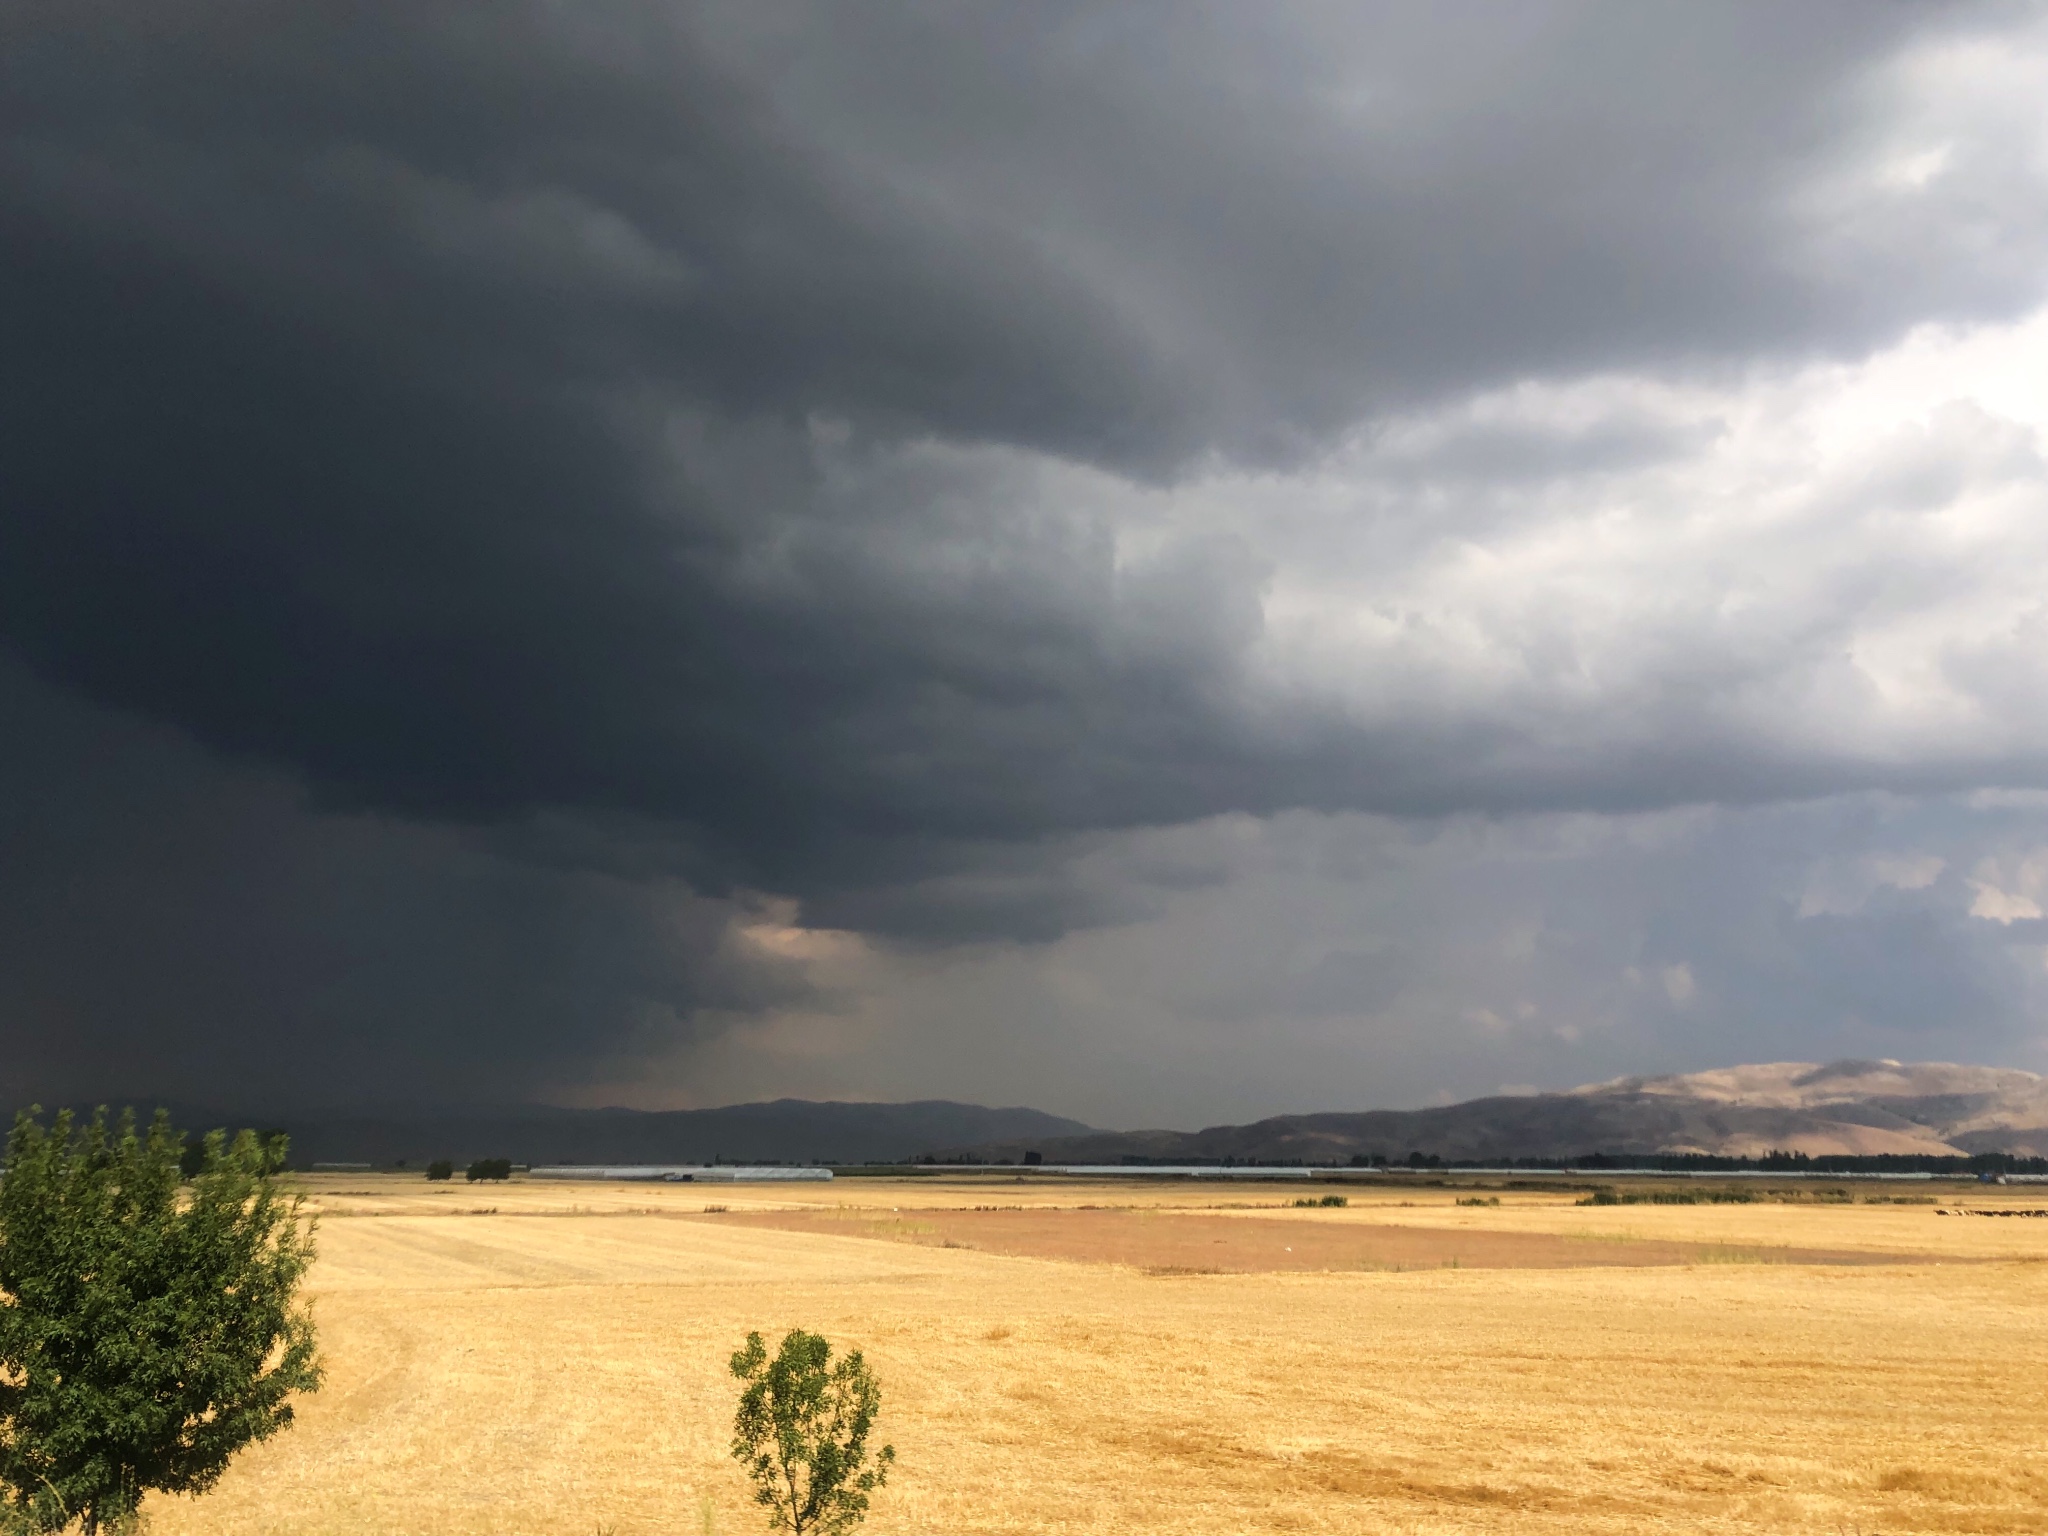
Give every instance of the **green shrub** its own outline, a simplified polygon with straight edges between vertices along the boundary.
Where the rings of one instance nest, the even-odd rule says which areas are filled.
[[[1732,1203],[1751,1203],[1758,1197],[1749,1190],[1728,1189],[1698,1190],[1655,1190],[1618,1193],[1611,1187],[1602,1186],[1575,1203],[1582,1205],[1684,1205]]]
[[[1471,1207],[1498,1207],[1501,1203],[1497,1196],[1484,1197],[1475,1196],[1469,1198],[1461,1197],[1456,1201],[1456,1205]]]
[[[841,1536],[865,1519],[871,1491],[884,1486],[894,1447],[883,1445],[868,1467],[867,1441],[880,1405],[880,1391],[859,1350],[851,1351],[834,1366],[828,1340],[800,1329],[789,1332],[772,1360],[758,1331],[730,1359],[731,1373],[745,1384],[736,1411],[731,1455],[742,1464],[755,1485],[754,1500],[768,1510],[770,1527],[800,1535]]]
[[[466,1177],[469,1182],[509,1180],[511,1174],[511,1161],[506,1158],[487,1158],[474,1161],[466,1169]]]
[[[426,1178],[430,1181],[449,1181],[453,1178],[454,1166],[451,1160],[443,1159],[430,1162],[426,1171]]]
[[[1319,1197],[1304,1197],[1295,1199],[1292,1204],[1297,1208],[1339,1208],[1348,1206],[1348,1196],[1332,1194]]]

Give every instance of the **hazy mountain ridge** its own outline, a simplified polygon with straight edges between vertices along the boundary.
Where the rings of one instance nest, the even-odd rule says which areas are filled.
[[[294,1163],[367,1162],[382,1166],[502,1156],[526,1163],[757,1161],[900,1162],[928,1155],[1014,1162],[1035,1151],[1049,1162],[1177,1161],[1347,1162],[1359,1155],[1404,1159],[1411,1151],[1453,1160],[1695,1152],[1748,1157],[1779,1148],[1816,1155],[1944,1155],[1998,1152],[2048,1157],[2048,1079],[2017,1069],[1887,1061],[1748,1064],[1690,1074],[1623,1078],[1553,1093],[1490,1097],[1429,1109],[1295,1114],[1198,1130],[1102,1131],[1028,1107],[996,1108],[939,1100],[897,1104],[784,1100],[679,1112],[519,1106],[250,1116],[173,1105],[174,1121],[183,1129],[252,1124],[283,1126],[292,1135]]]
[[[1083,1123],[1024,1107],[995,1108],[941,1100],[879,1103],[785,1100],[682,1111],[591,1110],[528,1106],[510,1110],[319,1118],[283,1122],[293,1133],[293,1162],[300,1167],[316,1161],[422,1162],[434,1157],[505,1156],[529,1164],[797,1161],[849,1163],[907,1161],[933,1145],[1007,1138],[1071,1135],[1089,1129]]]
[[[1423,1110],[1288,1115],[1195,1131],[1096,1132],[1046,1141],[1011,1140],[960,1150],[999,1161],[1033,1151],[1053,1162],[1115,1162],[1127,1156],[1152,1159],[1345,1162],[1358,1155],[1402,1158],[1413,1152],[1459,1160],[1578,1156],[1590,1153],[1700,1153],[1753,1157],[1776,1148],[1816,1155],[1948,1155],[1995,1151],[2048,1156],[2048,1081],[2029,1072],[1941,1063],[1841,1062],[1751,1064],[1692,1074],[1618,1079],[1557,1093],[1492,1097]]]
[[[698,1110],[646,1111],[617,1108],[580,1109],[545,1106],[401,1108],[355,1113],[249,1114],[168,1104],[174,1123],[187,1133],[218,1126],[276,1126],[289,1132],[295,1168],[322,1162],[422,1165],[438,1157],[465,1163],[481,1157],[507,1157],[520,1163],[673,1163],[753,1161],[858,1163],[907,1161],[935,1146],[1003,1138],[1060,1137],[1088,1131],[1084,1123],[1025,1107],[994,1108],[942,1100],[882,1103],[784,1099]],[[139,1119],[147,1120],[151,1106],[137,1105]]]

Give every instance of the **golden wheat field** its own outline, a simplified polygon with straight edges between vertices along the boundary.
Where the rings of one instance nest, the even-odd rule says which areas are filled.
[[[1295,1210],[1299,1186],[1203,1186],[953,1177],[789,1186],[455,1185],[360,1175],[306,1182],[321,1224],[313,1288],[329,1379],[290,1431],[241,1458],[213,1495],[149,1506],[155,1536],[542,1536],[740,1533],[764,1529],[725,1453],[733,1395],[724,1360],[746,1332],[804,1326],[865,1348],[886,1389],[883,1428],[900,1461],[867,1526],[878,1533],[1137,1532],[1988,1532],[2048,1530],[2048,1220],[1940,1214],[2048,1204],[2048,1191],[1941,1189],[1939,1202],[1581,1207],[1567,1191],[1499,1191],[1500,1206],[1458,1206],[1458,1188],[1356,1189],[1346,1210]]]

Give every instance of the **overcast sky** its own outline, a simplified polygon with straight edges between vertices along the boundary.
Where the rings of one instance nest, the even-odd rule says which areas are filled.
[[[1749,1060],[1884,1056],[2048,1067],[2048,18],[2022,5],[615,4],[270,6],[74,0],[0,6],[0,1088],[15,1096],[159,1095],[233,1106],[471,1099],[680,1106],[777,1096],[1018,1101],[1120,1128],[1423,1102]]]

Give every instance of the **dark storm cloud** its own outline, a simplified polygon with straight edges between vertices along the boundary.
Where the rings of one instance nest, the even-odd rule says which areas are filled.
[[[304,772],[333,800],[475,819],[553,804],[715,820],[741,866],[753,845],[816,841],[820,823],[922,824],[917,759],[981,754],[975,716],[1067,713],[1103,667],[1086,620],[986,591],[943,594],[920,613],[835,568],[842,549],[888,530],[805,525],[783,591],[748,592],[743,567],[815,494],[795,419],[817,409],[929,430],[1061,439],[1076,450],[1144,405],[1106,317],[1010,242],[905,221],[862,189],[834,187],[652,12],[626,13],[629,35],[580,40],[401,9],[332,34],[271,36],[250,12],[127,30],[76,12],[12,53],[6,409],[10,512],[0,542],[8,636],[46,674]],[[684,467],[715,488],[653,486],[649,445],[591,401],[643,387],[708,414]],[[665,244],[655,251],[612,206],[639,207]],[[1000,786],[952,818],[1006,817]],[[1042,585],[1091,552],[1052,547]]]
[[[1278,571],[1400,563],[1435,542],[1526,524],[1543,485],[1657,470],[1719,441],[1713,409],[1400,429],[1472,395],[1624,369],[1708,382],[1815,358],[1853,361],[1925,321],[2011,317],[2040,300],[2048,241],[2025,156],[1999,131],[1947,135],[1942,172],[1910,200],[1872,191],[1874,171],[1927,148],[1892,62],[1915,43],[1993,36],[2018,13],[1962,7],[1375,7],[223,6],[9,5],[0,83],[0,640],[49,687],[171,727],[232,763],[213,789],[243,812],[168,804],[152,814],[200,841],[132,876],[169,903],[181,869],[217,869],[217,936],[238,899],[281,924],[258,965],[199,943],[193,965],[335,1000],[335,1016],[427,1020],[446,996],[449,1040],[507,1034],[530,1065],[551,1020],[589,1016],[588,1052],[619,1046],[641,1016],[752,1008],[798,983],[730,957],[726,913],[689,905],[764,890],[803,898],[811,922],[941,941],[1031,937],[1154,911],[1179,875],[1076,873],[1073,838],[1238,812],[1633,806],[2039,777],[2031,743],[1932,753],[1798,738],[1731,707],[1837,655],[1854,600],[1720,651],[1690,633],[1621,648],[1661,657],[1654,679],[1578,687],[1602,669],[1538,623],[1504,638],[1525,691],[1429,681],[1375,713],[1259,671]],[[1212,477],[1294,474],[1358,434],[1377,454],[1346,517],[1309,530],[1145,510]],[[28,847],[43,892],[74,838],[91,888],[121,887],[85,781]],[[1378,959],[1337,956],[1301,987],[1318,1008],[1395,981]],[[365,893],[330,925],[295,880],[332,862]],[[393,960],[382,984],[289,936],[298,922]],[[2001,653],[1952,657],[1956,675],[2023,697],[2032,675]],[[473,1001],[486,949],[519,934],[505,1006]],[[1993,472],[1899,472],[1937,499]],[[1356,603],[1424,634],[1399,593]],[[64,775],[43,757],[18,770],[40,800]],[[17,1009],[56,1008],[55,979]],[[125,974],[177,975],[167,954]]]
[[[632,880],[500,856],[461,834],[372,816],[307,816],[291,786],[266,773],[227,768],[174,733],[59,698],[11,664],[0,664],[0,714],[9,722],[10,746],[0,758],[0,1022],[6,1033],[0,1096],[162,1095],[232,1109],[342,1101],[520,1096],[538,1076],[575,1076],[645,1034],[671,1046],[715,1032],[703,1017],[820,1001],[795,972],[734,942],[731,911],[666,881]]]
[[[1856,126],[1846,83],[1914,13],[1867,7],[1779,11],[1218,11],[1174,25],[1148,11],[787,10],[352,8],[347,14],[105,5],[19,10],[6,65],[6,497],[0,564],[7,637],[46,675],[304,773],[334,800],[473,819],[567,805],[702,823],[737,875],[795,883],[842,838],[1006,836],[1302,802],[1446,806],[1488,790],[1443,782],[1442,764],[1513,758],[1514,727],[1371,741],[1308,719],[1281,745],[1233,726],[1218,704],[1235,650],[1257,630],[1258,560],[1229,546],[1159,574],[1159,632],[1142,631],[1146,597],[1118,589],[1100,525],[1009,526],[986,485],[888,484],[865,504],[826,497],[806,448],[812,418],[848,422],[856,438],[931,433],[1167,470],[1190,451],[1296,440],[1387,401],[1547,368],[1781,346],[1858,348],[1912,318],[2018,302],[2012,274],[1964,262],[1864,263],[1850,284],[1802,259],[1781,201],[1793,175]],[[1639,786],[1675,768],[1655,753],[1616,776]],[[1709,773],[1647,793],[1712,793]],[[1536,798],[1612,793],[1575,779]]]

